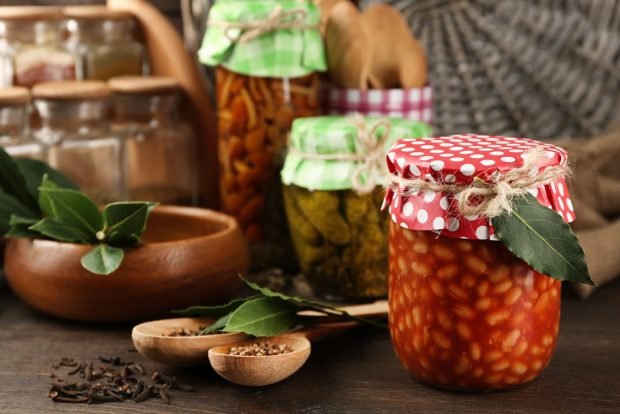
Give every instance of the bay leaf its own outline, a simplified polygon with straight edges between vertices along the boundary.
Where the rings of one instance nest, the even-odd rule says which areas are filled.
[[[27,189],[26,181],[14,159],[0,146],[0,188],[17,199],[22,204],[31,211],[39,211],[37,200],[37,198],[32,196]]]
[[[38,200],[38,189],[44,177],[51,181],[59,188],[78,189],[77,185],[60,172],[52,168],[46,163],[42,161],[28,158],[22,158],[16,157],[14,160],[25,180],[27,189],[33,199]]]
[[[212,324],[200,332],[200,335],[206,335],[218,332],[225,328],[225,327],[228,323],[233,313],[229,313],[224,315],[219,318]]]
[[[294,296],[290,296],[282,293],[273,291],[266,287],[262,287],[240,276],[247,286],[254,290],[259,292],[266,297],[277,298],[298,306],[298,311],[310,309],[324,314],[341,318],[345,320],[352,320],[367,325],[383,329],[388,328],[385,324],[372,320],[351,315],[346,311],[336,307],[320,302],[306,299]]]
[[[77,190],[56,188],[46,185],[39,187],[40,206],[49,217],[59,219],[75,228],[79,229],[90,235],[89,242],[93,243],[97,242],[96,233],[103,229],[103,218],[96,205],[89,197]]]
[[[347,313],[336,307],[330,305],[315,301],[309,300],[294,296],[290,296],[282,293],[273,291],[268,288],[260,286],[242,277],[240,278],[245,282],[247,286],[254,290],[259,292],[266,297],[279,298],[286,301],[294,302],[320,312],[326,312],[331,311],[339,313]]]
[[[524,261],[537,271],[556,279],[589,284],[594,284],[589,274],[583,250],[580,245],[577,238],[569,226],[558,213],[540,204],[535,197],[528,193],[523,197],[515,199],[513,203],[513,211],[510,215],[506,213],[492,219],[492,224],[500,241],[516,256]]]
[[[174,310],[171,312],[177,315],[186,317],[205,316],[212,316],[219,317],[231,313],[248,300],[252,300],[257,298],[260,296],[253,296],[248,298],[235,299],[223,305],[207,306],[196,306],[185,308],[187,309]]]
[[[140,238],[145,229],[149,214],[156,203],[142,202],[118,202],[107,205],[104,210],[103,215],[106,226],[106,240],[109,244],[119,246],[125,245],[130,246],[140,243]]]
[[[32,225],[36,224],[39,220],[34,218],[27,217],[23,217],[16,215],[12,215],[9,223],[10,227],[9,231],[4,235],[7,237],[30,238],[39,238],[40,234],[36,232],[29,229]]]
[[[28,228],[30,230],[40,233],[41,235],[60,242],[77,243],[81,243],[88,244],[91,238],[89,234],[84,232],[79,228],[74,227],[61,219],[49,217],[46,217]]]
[[[54,207],[51,200],[46,195],[39,192],[38,198],[39,202],[39,206],[42,212],[46,213],[49,217],[56,217],[56,214],[49,214],[45,212],[53,211]],[[60,188],[53,181],[49,179],[47,175],[44,175],[39,186],[39,187],[54,189]]]
[[[223,330],[225,332],[243,332],[247,334],[260,337],[277,335],[291,328],[296,323],[296,312],[300,309],[293,304],[276,297],[262,297],[248,301],[237,308],[230,316],[230,318]]]
[[[92,250],[81,258],[81,263],[84,268],[92,273],[99,275],[109,275],[119,268],[124,258],[124,251],[119,248],[110,246],[103,244],[99,244]]]
[[[13,215],[24,217],[36,217],[37,215],[26,207],[15,197],[7,193],[0,192],[0,236],[8,232],[11,226],[10,222]]]

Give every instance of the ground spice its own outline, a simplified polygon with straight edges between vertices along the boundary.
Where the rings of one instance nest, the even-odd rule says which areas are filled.
[[[160,398],[165,404],[170,404],[169,390],[175,389],[180,391],[193,392],[193,388],[178,382],[175,377],[170,377],[157,372],[153,373],[150,378],[142,379],[147,373],[141,364],[124,361],[119,357],[99,357],[97,362],[82,363],[70,358],[63,358],[57,363],[52,365],[53,370],[67,369],[66,375],[80,377],[79,382],[65,382],[62,376],[57,372],[50,373],[49,377],[57,381],[50,384],[48,395],[54,402],[94,404],[98,403],[131,401],[142,402],[152,398]]]
[[[174,331],[162,333],[162,336],[175,337],[183,337],[200,336],[204,335],[203,331],[208,327],[205,326],[200,326],[196,329],[184,329],[186,328],[175,329]]]
[[[292,348],[284,344],[273,344],[268,341],[266,342],[260,342],[239,346],[233,347],[229,350],[228,354],[238,356],[266,356],[279,355],[289,353],[293,351]]]

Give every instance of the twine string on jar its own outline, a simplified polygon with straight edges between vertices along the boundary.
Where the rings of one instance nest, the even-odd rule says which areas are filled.
[[[428,191],[434,191],[452,195],[461,214],[465,216],[475,216],[487,218],[493,218],[505,213],[511,214],[513,210],[513,199],[524,196],[531,189],[552,183],[570,174],[570,169],[566,164],[548,167],[542,171],[539,170],[539,163],[545,154],[543,148],[533,148],[523,155],[524,161],[522,166],[503,173],[498,172],[490,177],[490,182],[476,176],[470,184],[450,184],[443,182],[433,182],[418,178],[410,179],[391,174],[391,188],[397,194],[405,195]]]
[[[210,19],[208,23],[209,26],[217,27],[223,29],[225,35],[231,42],[242,43],[246,43],[264,34],[283,29],[297,29],[301,30],[312,29],[318,29],[320,25],[304,23],[307,17],[307,10],[300,8],[296,8],[288,10],[284,10],[279,4],[266,18],[245,22],[233,22]],[[236,32],[238,30],[245,31],[239,37]]]
[[[390,135],[392,124],[386,119],[381,119],[375,122],[368,131],[365,119],[359,114],[355,114],[350,119],[350,123],[356,127],[356,153],[320,154],[303,152],[289,144],[289,152],[300,158],[307,160],[339,161],[348,162],[358,163],[351,177],[352,183],[352,188],[357,194],[362,195],[370,193],[377,185],[381,184],[381,179],[385,177],[387,173],[384,160],[385,154],[384,146]],[[379,135],[379,129],[383,127],[383,133]]]

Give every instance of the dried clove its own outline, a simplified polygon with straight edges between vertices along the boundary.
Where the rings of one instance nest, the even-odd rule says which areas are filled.
[[[192,387],[177,382],[175,377],[170,377],[158,372],[153,373],[148,384],[141,378],[146,375],[146,371],[141,364],[123,361],[120,357],[98,357],[100,364],[96,370],[93,362],[85,363],[80,363],[70,358],[63,358],[59,363],[51,365],[55,369],[70,368],[67,374],[71,376],[77,376],[81,379],[76,382],[61,384],[51,383],[49,388],[48,397],[54,402],[94,404],[132,400],[136,402],[142,402],[152,398],[159,398],[166,404],[170,404],[169,390],[174,389],[189,392],[195,391]],[[48,377],[62,380],[57,373],[51,372]]]

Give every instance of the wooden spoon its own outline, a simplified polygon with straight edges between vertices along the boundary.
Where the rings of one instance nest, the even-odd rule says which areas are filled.
[[[146,322],[134,327],[132,331],[132,340],[135,347],[140,354],[158,363],[171,366],[187,366],[204,364],[208,362],[208,349],[249,338],[245,333],[234,333],[194,336],[168,336],[173,332],[182,330],[189,331],[196,330],[216,322],[214,318],[175,318]]]
[[[358,326],[359,322],[349,322],[320,324],[300,331],[275,336],[268,338],[260,338],[247,340],[210,349],[208,355],[213,369],[222,377],[236,384],[254,387],[265,386],[279,382],[289,377],[299,370],[309,357],[311,350],[311,345],[309,341]],[[259,342],[268,342],[274,345],[285,345],[293,351],[278,355],[264,356],[250,356],[228,355],[231,348]],[[346,308],[349,313],[362,317],[367,317],[387,314],[387,302],[384,301],[369,305],[365,305],[357,310],[352,307]]]
[[[372,53],[372,46],[369,31],[360,11],[350,1],[342,1],[333,6],[329,15],[325,31],[325,42],[329,72],[331,80],[336,86],[343,88],[350,88],[367,89]]]
[[[365,9],[363,13],[363,19],[372,34],[370,38],[373,52],[369,78],[372,87],[377,89],[394,88],[402,88],[406,89],[424,86],[427,79],[427,66],[426,55],[423,47],[412,35],[407,21],[397,9],[388,4],[373,4]]]
[[[195,336],[170,336],[171,332],[179,331],[183,329],[187,331],[195,330],[213,323],[216,319],[203,317],[205,318],[180,318],[159,320],[142,323],[134,327],[132,331],[133,344],[140,354],[158,363],[171,366],[188,366],[205,364],[209,361],[208,352],[211,348],[241,341],[250,337],[243,333],[230,333]],[[387,314],[387,301],[381,301],[372,304],[360,305],[340,308],[355,316],[378,316]],[[311,316],[320,314],[306,311],[300,314]]]

